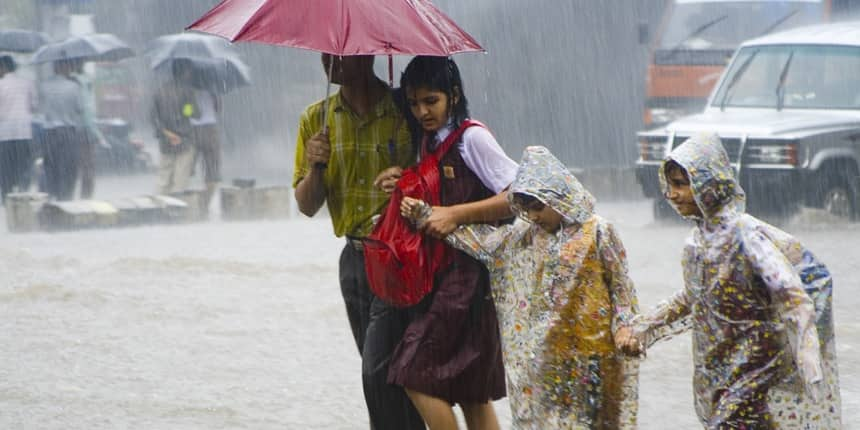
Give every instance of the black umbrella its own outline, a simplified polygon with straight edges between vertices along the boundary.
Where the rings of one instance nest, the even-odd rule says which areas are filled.
[[[188,61],[192,71],[191,83],[195,88],[215,91],[222,94],[250,84],[249,68],[237,58],[211,58],[179,57],[167,59],[158,64],[153,69],[160,73],[171,73],[173,61]]]
[[[134,56],[134,51],[114,35],[102,33],[71,37],[63,41],[46,45],[40,48],[33,56],[31,63],[44,63],[65,60],[100,61],[116,61]]]
[[[8,51],[22,53],[29,53],[35,51],[42,46],[49,42],[48,37],[42,33],[26,30],[0,30],[0,51]]]
[[[220,93],[226,93],[236,88],[250,84],[250,75],[248,66],[230,48],[230,44],[220,38],[201,34],[182,33],[159,37],[152,42],[147,54],[152,58],[151,65],[152,69],[162,73],[170,73],[174,61],[185,60],[189,62],[192,68],[193,74],[192,84],[198,88],[216,91]]]
[[[158,37],[153,40],[147,50],[147,54],[152,58],[152,65],[153,69],[161,65],[164,61],[174,58],[196,58],[200,59],[225,58],[237,58],[229,43],[218,37],[208,35],[189,33],[181,33]]]

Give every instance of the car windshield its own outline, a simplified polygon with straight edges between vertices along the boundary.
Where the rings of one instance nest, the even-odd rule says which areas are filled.
[[[740,50],[729,67],[712,102],[712,106],[723,107],[774,107],[804,109],[860,109],[860,52],[858,47],[785,45],[778,46],[748,47]]]
[[[807,24],[817,23],[822,20],[824,7],[822,0],[792,1],[690,1],[678,0],[674,6],[670,17],[659,43],[660,49],[675,50],[734,50],[742,41],[768,33]]]

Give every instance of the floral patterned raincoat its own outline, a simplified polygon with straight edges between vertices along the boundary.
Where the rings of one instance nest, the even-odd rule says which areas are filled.
[[[631,320],[637,310],[636,294],[628,277],[625,250],[613,226],[593,212],[594,199],[565,167],[543,147],[528,147],[509,194],[524,193],[534,196],[561,214],[565,218],[558,233],[550,234],[522,219],[500,227],[481,225],[464,226],[447,237],[448,242],[485,263],[490,269],[492,291],[499,320],[510,404],[512,409],[514,427],[520,429],[636,429],[638,382],[638,362],[616,350],[613,334],[620,325]]]
[[[713,134],[691,138],[668,156],[687,171],[696,202],[702,213],[685,246],[682,263],[685,287],[650,313],[641,317],[635,326],[647,345],[687,329],[692,329],[695,409],[706,429],[840,429],[840,403],[832,318],[832,282],[828,269],[792,236],[744,213],[744,195],[719,139]],[[661,168],[660,178],[663,189],[667,189],[665,174]]]

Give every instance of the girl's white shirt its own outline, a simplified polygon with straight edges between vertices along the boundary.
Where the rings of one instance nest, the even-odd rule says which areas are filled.
[[[473,126],[465,130],[462,137],[462,143],[459,147],[460,154],[469,169],[473,171],[485,186],[495,193],[499,193],[510,185],[515,179],[518,164],[508,157],[489,130],[483,127]],[[437,131],[435,147],[445,140],[453,130],[453,124]]]

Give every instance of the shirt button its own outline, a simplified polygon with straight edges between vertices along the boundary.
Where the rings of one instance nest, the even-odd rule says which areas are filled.
[[[360,157],[364,158],[365,156],[365,152],[360,152],[359,155]]]
[[[361,185],[365,184],[365,180],[362,178],[358,180],[358,183]]]
[[[357,208],[359,211],[363,211],[364,209],[363,205],[358,205]]]

